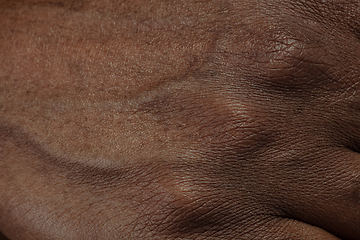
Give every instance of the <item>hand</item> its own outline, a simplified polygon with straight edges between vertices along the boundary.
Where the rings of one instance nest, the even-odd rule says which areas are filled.
[[[280,1],[276,0],[258,1],[73,1],[1,0],[0,5],[0,230],[10,239],[321,239],[360,239],[360,82],[359,1]]]

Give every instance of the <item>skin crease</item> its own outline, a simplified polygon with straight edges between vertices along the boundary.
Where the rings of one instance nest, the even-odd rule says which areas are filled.
[[[282,1],[278,0],[210,1],[184,1],[46,0],[0,0],[0,231],[9,239],[264,239],[360,240],[360,99],[359,95],[360,59],[360,1],[338,0],[325,1],[315,0]]]

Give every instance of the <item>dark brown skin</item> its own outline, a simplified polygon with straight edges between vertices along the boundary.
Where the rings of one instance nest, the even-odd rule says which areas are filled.
[[[360,1],[346,0],[304,0],[290,1],[268,0],[221,1],[113,0],[0,0],[0,231],[11,240],[38,239],[233,239],[356,240],[360,238]]]

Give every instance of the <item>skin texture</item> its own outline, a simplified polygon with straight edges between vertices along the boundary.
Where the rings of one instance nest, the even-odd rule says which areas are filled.
[[[360,239],[360,41],[360,1],[346,0],[301,0],[293,1],[261,0],[228,1],[92,0],[77,1],[65,0],[0,0],[0,231],[10,239],[259,239],[314,239],[327,240],[344,239],[353,240]]]

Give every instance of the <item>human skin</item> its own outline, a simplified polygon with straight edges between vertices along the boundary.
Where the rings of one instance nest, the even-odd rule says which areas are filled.
[[[60,0],[0,0],[0,231],[11,240],[38,239],[309,239],[331,240],[340,239],[360,240],[360,79],[360,1],[338,0],[327,1],[313,0],[281,1],[277,0],[213,1],[86,0],[82,1]]]

